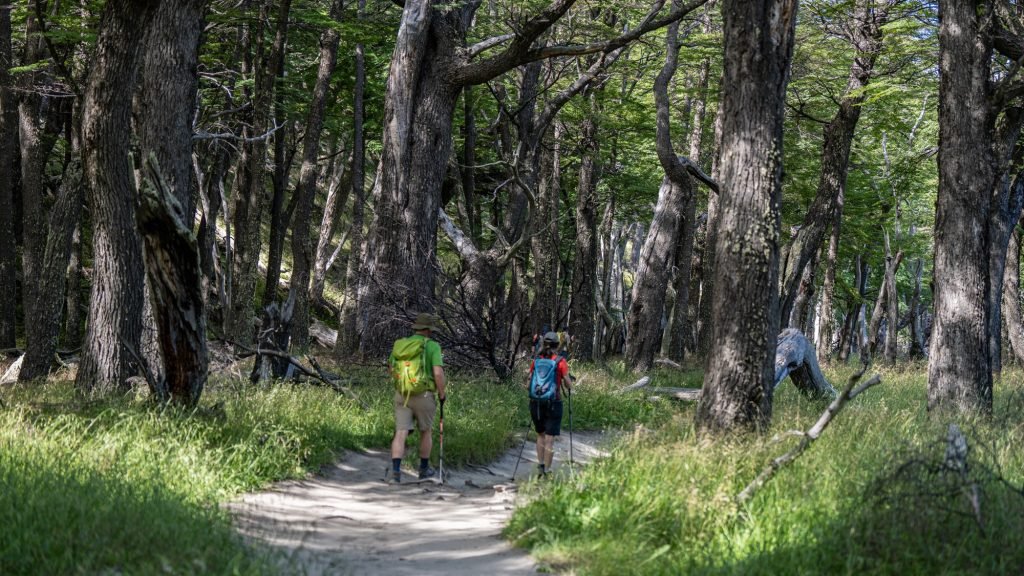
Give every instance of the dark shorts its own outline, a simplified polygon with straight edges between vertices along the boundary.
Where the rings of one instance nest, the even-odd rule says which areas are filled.
[[[535,429],[537,433],[543,433],[552,436],[559,436],[563,411],[563,402],[560,400],[532,400],[531,398],[529,407],[532,420]]]

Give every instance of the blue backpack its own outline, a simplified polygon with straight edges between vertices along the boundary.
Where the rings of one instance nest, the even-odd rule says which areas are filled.
[[[534,367],[529,389],[529,395],[532,400],[554,400],[557,387],[556,377],[557,371],[557,360],[545,358],[536,358],[534,361]]]

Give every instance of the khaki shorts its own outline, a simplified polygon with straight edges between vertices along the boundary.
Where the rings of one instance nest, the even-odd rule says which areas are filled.
[[[436,409],[436,405],[433,391],[410,396],[407,403],[405,396],[396,392],[394,398],[396,430],[412,430],[414,418],[421,432],[432,430]]]

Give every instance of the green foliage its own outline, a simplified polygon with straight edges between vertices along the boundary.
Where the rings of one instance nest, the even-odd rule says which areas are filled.
[[[971,444],[970,461],[982,489],[981,527],[963,493],[935,494],[936,477],[925,474],[911,479],[893,474],[910,458],[941,462],[947,419],[924,412],[925,382],[919,367],[883,374],[883,383],[852,402],[803,456],[779,473],[747,506],[737,507],[734,498],[770,459],[787,451],[795,439],[771,443],[771,433],[810,427],[825,406],[823,402],[808,402],[786,383],[777,393],[772,431],[764,436],[743,435],[724,439],[702,439],[694,436],[692,409],[650,433],[637,433],[625,439],[608,458],[584,470],[574,482],[551,484],[529,495],[530,503],[516,512],[505,534],[555,568],[582,575],[613,574],[801,574],[1012,573],[1024,565],[1024,550],[1017,544],[1024,525],[1024,458],[1014,447],[1023,440],[1020,413],[1024,391],[1017,376],[1003,379],[1011,384],[997,390],[996,413],[993,419],[960,421]],[[1009,485],[984,474],[983,470],[1001,470]],[[834,382],[844,380],[850,370],[829,373]]]

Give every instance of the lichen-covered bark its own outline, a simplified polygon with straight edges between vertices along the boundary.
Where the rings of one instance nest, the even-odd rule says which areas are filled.
[[[724,20],[725,70],[722,86],[723,102],[721,205],[715,251],[715,291],[713,296],[711,345],[696,420],[697,428],[705,433],[766,426],[771,421],[773,366],[778,328],[778,268],[784,101],[792,55],[797,6],[796,0],[774,0],[763,2],[724,0],[722,6]]]

